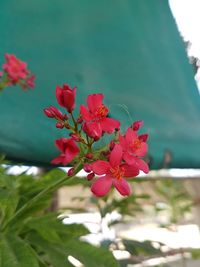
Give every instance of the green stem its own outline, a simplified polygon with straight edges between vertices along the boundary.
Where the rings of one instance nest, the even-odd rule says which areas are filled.
[[[8,86],[8,82],[9,82],[6,75],[3,75],[0,79],[0,91],[7,87]]]
[[[72,112],[70,113],[73,123],[74,123],[75,131],[76,133],[77,131],[77,124]]]
[[[0,91],[4,89],[6,87],[5,83],[1,82],[0,83]]]
[[[3,226],[2,231],[4,231],[6,230],[8,226],[12,225],[16,220],[19,217],[26,211],[31,207],[39,200],[45,196],[47,194],[51,192],[52,192],[57,189],[67,180],[71,179],[76,176],[76,175],[82,168],[82,164],[78,164],[76,168],[73,176],[67,177],[65,176],[55,182],[54,184],[50,185],[43,190],[41,191],[28,202],[23,205],[8,221],[4,227]]]

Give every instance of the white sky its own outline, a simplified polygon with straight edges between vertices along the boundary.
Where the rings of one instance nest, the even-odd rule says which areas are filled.
[[[173,14],[180,32],[183,37],[185,41],[189,41],[191,42],[191,46],[188,51],[189,56],[193,56],[199,59],[200,59],[200,0],[169,0],[169,3]],[[200,90],[200,69],[199,69],[195,78],[196,79],[199,90]],[[199,61],[199,65],[200,67],[200,63]]]

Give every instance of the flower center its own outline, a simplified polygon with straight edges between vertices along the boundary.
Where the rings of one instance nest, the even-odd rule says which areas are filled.
[[[109,111],[107,107],[106,106],[102,104],[102,105],[97,108],[95,112],[95,116],[101,118],[106,117]]]
[[[132,148],[135,150],[142,148],[141,147],[142,140],[141,142],[141,140],[137,138],[137,139],[134,140],[132,144]]]
[[[110,168],[110,171],[111,173],[114,178],[121,179],[124,175],[124,169],[122,168],[123,167],[117,166],[113,168]]]

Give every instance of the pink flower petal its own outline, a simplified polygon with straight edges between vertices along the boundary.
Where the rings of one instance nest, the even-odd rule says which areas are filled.
[[[59,156],[57,157],[52,160],[51,159],[51,164],[61,164],[63,160],[63,157]]]
[[[104,96],[103,94],[91,94],[93,95],[89,95],[87,98],[87,104],[89,109],[92,113],[95,112],[95,111],[98,107],[102,105],[102,103]]]
[[[90,113],[87,108],[83,105],[81,105],[80,108],[80,112],[82,116],[83,120],[85,120],[87,123],[87,121],[91,121],[92,119],[92,117]]]
[[[124,173],[124,177],[132,178],[138,175],[139,173],[139,169],[137,165],[138,164],[130,165],[124,164],[123,167],[125,172]]]
[[[57,86],[56,89],[56,95],[57,101],[60,106],[64,106],[63,103],[63,96],[62,91],[63,91],[61,87],[59,86]]]
[[[72,138],[69,139],[65,138],[61,138],[57,140],[56,139],[55,143],[58,149],[62,152],[61,155],[52,161],[53,164],[57,164],[62,163],[63,165],[67,165],[70,162],[78,155],[80,151],[79,148]]]
[[[60,151],[64,153],[65,152],[65,148],[64,144],[66,143],[67,139],[65,138],[61,138],[57,140],[56,139],[55,144]]]
[[[128,152],[126,150],[123,154],[123,158],[128,165],[133,165],[135,162],[135,158],[137,158]]]
[[[120,134],[119,135],[119,140],[121,147],[122,145],[123,150],[126,150],[127,148],[127,143],[125,137]]]
[[[111,166],[110,165],[107,161],[99,160],[95,161],[97,162],[92,163],[92,169],[95,174],[100,175],[107,174]]]
[[[69,163],[75,158],[77,154],[75,153],[76,154],[72,153],[74,154],[70,153],[66,153],[65,155],[60,155],[63,156],[62,164],[65,166]]]
[[[115,179],[113,180],[113,184],[120,194],[124,196],[129,196],[131,194],[131,190],[130,186],[125,179],[121,178],[123,179]]]
[[[63,90],[63,101],[64,107],[69,111],[67,112],[72,112],[74,110],[75,106],[75,102],[76,90],[76,86],[75,88],[66,90]]]
[[[102,119],[100,123],[103,131],[108,133],[112,133],[115,129],[119,129],[120,127],[120,122],[114,119],[110,118],[106,118]]]
[[[133,128],[128,128],[125,135],[125,138],[128,143],[132,143],[137,137],[137,133],[136,132],[131,129]]]
[[[99,178],[93,183],[91,187],[91,191],[98,197],[100,197],[104,196],[108,193],[111,188],[112,184],[112,178],[109,176],[104,176]]]
[[[69,153],[75,156],[76,155],[80,152],[79,148],[76,143],[72,138],[71,138],[67,140],[66,143],[65,153]]]
[[[140,146],[140,148],[138,148],[138,149],[134,151],[134,154],[139,157],[144,157],[146,154],[148,150],[148,145],[146,143],[142,142]]]
[[[138,158],[135,159],[135,160],[140,170],[141,170],[145,173],[147,174],[149,171],[149,167],[147,163],[143,160]]]
[[[121,162],[122,158],[122,149],[120,145],[118,144],[116,144],[111,152],[109,160],[112,167],[119,166]]]

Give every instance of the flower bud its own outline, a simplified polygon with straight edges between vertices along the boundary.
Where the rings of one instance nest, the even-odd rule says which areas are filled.
[[[69,169],[67,174],[69,175],[67,176],[72,176],[74,173],[75,168],[71,168]]]
[[[55,107],[54,106],[50,106],[49,108],[51,111],[53,115],[54,113],[54,118],[61,120],[63,120],[63,115],[61,111]]]
[[[62,122],[57,122],[56,124],[56,128],[62,129],[64,126]]]
[[[73,140],[77,142],[80,141],[80,137],[76,134],[71,133],[70,135]]]
[[[77,120],[77,123],[80,124],[83,122],[82,116],[81,118],[80,116]]]
[[[86,158],[91,159],[93,158],[93,154],[91,153],[87,153],[85,156]]]
[[[98,124],[96,128],[90,126],[90,124],[84,123],[82,126],[83,131],[90,137],[94,139],[94,141],[98,141],[101,137],[102,135],[102,131],[99,125]]]
[[[84,171],[88,173],[92,171],[92,165],[88,163],[84,164],[84,168],[83,166]]]
[[[148,138],[148,134],[143,134],[138,136],[139,140],[140,140],[144,142],[146,142]]]
[[[102,156],[107,158],[110,154],[110,151],[102,151],[101,154]]]
[[[138,131],[144,123],[141,119],[140,121],[137,121],[132,124],[132,126],[131,126],[134,131]]]
[[[50,118],[54,118],[54,116],[50,110],[48,109],[50,108],[46,108],[43,110],[46,116]]]
[[[88,181],[92,180],[95,176],[95,174],[96,173],[92,172],[87,175],[87,179]]]
[[[68,120],[70,118],[66,115],[68,114],[64,114],[63,116],[63,120]]]
[[[67,84],[64,84],[63,87],[57,86],[56,89],[56,97],[59,105],[67,109],[68,112],[70,113],[74,110],[75,106],[76,88],[75,86],[72,90]]]
[[[68,123],[64,123],[64,127],[67,129],[70,129],[70,125]]]
[[[50,118],[54,118],[59,120],[63,120],[63,116],[62,112],[55,107],[54,106],[50,106],[50,107],[44,109],[44,112],[46,116]]]

